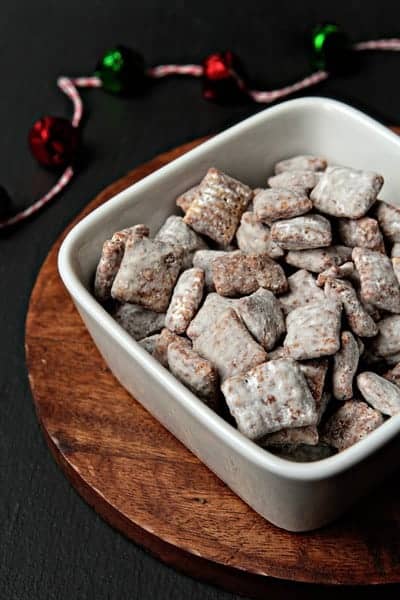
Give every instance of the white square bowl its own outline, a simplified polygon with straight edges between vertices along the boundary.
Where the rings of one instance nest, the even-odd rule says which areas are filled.
[[[400,415],[390,419],[359,443],[339,454],[315,463],[300,464],[281,459],[258,447],[208,408],[156,361],[116,323],[91,294],[91,283],[103,242],[115,231],[135,223],[147,223],[154,234],[165,218],[176,211],[175,197],[201,180],[208,167],[215,166],[254,187],[262,186],[276,161],[291,155],[306,153],[326,156],[329,161],[380,172],[386,180],[381,197],[393,203],[400,200],[400,139],[385,127],[355,109],[338,102],[321,98],[305,98],[289,101],[263,111],[220,134],[125,190],[83,219],[66,237],[59,254],[59,272],[96,345],[110,368],[121,383],[137,400],[252,508],[276,525],[290,531],[304,531],[317,528],[333,520],[400,464]]]

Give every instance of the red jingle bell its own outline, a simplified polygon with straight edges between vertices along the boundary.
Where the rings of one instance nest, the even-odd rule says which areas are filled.
[[[53,168],[66,166],[72,162],[80,145],[80,133],[79,129],[73,126],[70,121],[64,118],[47,116],[35,122],[29,133],[28,139],[31,151],[33,155],[40,164],[46,167],[53,167]]]
[[[203,69],[203,97],[208,100],[219,102],[235,101],[244,99],[246,89],[243,69],[238,58],[229,50],[224,52],[214,53],[205,58],[202,63]]]

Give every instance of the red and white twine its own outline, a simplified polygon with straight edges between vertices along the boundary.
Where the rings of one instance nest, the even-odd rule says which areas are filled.
[[[268,104],[315,85],[327,79],[330,73],[320,70],[292,84],[279,89],[264,91],[247,89],[242,81],[238,78],[238,84],[254,102]],[[73,105],[73,114],[71,122],[74,127],[80,127],[83,115],[83,103],[78,88],[102,88],[102,82],[97,76],[72,78],[64,77],[58,78],[57,83],[58,87],[71,101]],[[72,166],[68,166],[56,183],[46,194],[27,208],[0,223],[0,230],[17,224],[38,212],[65,188],[74,176],[74,170]],[[153,67],[147,70],[147,75],[152,78],[160,78],[177,75],[195,77],[202,77],[204,68],[200,65],[190,64],[182,65],[168,64]],[[353,47],[355,51],[367,51],[371,50],[386,51],[400,51],[400,38],[374,40],[356,43]]]

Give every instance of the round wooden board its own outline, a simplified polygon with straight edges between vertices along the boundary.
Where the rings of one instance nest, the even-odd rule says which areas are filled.
[[[335,524],[313,533],[294,534],[278,529],[264,520],[247,506],[134,400],[117,382],[103,361],[89,336],[59,278],[56,265],[58,249],[65,234],[54,245],[39,274],[31,297],[26,328],[26,351],[29,376],[37,412],[46,439],[57,461],[79,493],[105,520],[166,563],[190,575],[254,598],[275,597],[311,598],[321,588],[308,583],[345,585],[400,583],[400,478],[395,477]],[[92,201],[71,225],[117,193],[192,148],[204,140],[198,140],[166,153],[139,167],[106,189]],[[324,592],[329,597],[338,592],[328,587]],[[381,599],[383,587],[376,589]]]

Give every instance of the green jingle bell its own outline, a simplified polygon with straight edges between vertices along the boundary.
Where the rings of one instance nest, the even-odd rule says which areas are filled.
[[[312,33],[312,43],[313,63],[314,67],[320,70],[325,70],[331,73],[338,74],[345,74],[353,71],[355,66],[355,52],[352,51],[352,44],[349,37],[338,25],[331,23],[325,23],[315,27]]]
[[[95,75],[101,79],[105,91],[115,94],[136,94],[142,92],[146,82],[146,75],[144,59],[140,54],[122,45],[118,45],[105,52],[97,64],[96,68]]]

